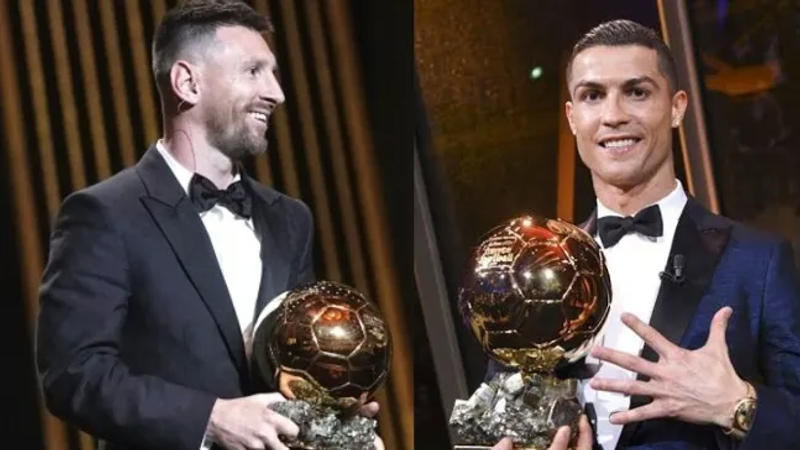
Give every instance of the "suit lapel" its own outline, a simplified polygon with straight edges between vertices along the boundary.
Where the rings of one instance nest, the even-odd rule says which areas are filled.
[[[242,374],[246,377],[246,361],[242,336],[234,308],[209,237],[198,214],[163,159],[155,148],[151,147],[139,163],[136,169],[148,192],[149,196],[143,196],[141,200],[163,233],[177,257],[186,274],[213,317],[233,359]]]
[[[274,203],[279,198],[274,195],[265,195],[262,189],[256,189],[254,181],[248,177],[248,184],[253,194],[253,217],[255,229],[261,241],[262,276],[257,299],[254,318],[258,317],[259,313],[270,300],[282,292],[287,285],[292,261],[290,253],[289,231],[287,219],[280,214]],[[272,194],[269,190],[267,194]]]
[[[681,283],[663,279],[661,284],[650,320],[650,325],[672,342],[679,345],[701,298],[712,278],[719,258],[727,242],[730,231],[730,224],[723,219],[713,215],[690,197],[679,219],[665,271],[673,274],[673,262],[676,255],[682,255],[684,259],[684,272],[685,278]],[[623,449],[641,424],[637,423],[624,426],[617,447]],[[658,355],[646,344],[639,355],[650,361],[658,361]],[[631,409],[645,404],[652,400],[648,397],[635,395],[631,397]],[[647,377],[639,375],[637,379],[646,381]]]

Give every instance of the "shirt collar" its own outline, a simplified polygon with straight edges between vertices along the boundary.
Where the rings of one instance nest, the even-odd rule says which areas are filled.
[[[188,169],[173,157],[164,145],[162,139],[159,139],[156,143],[156,149],[163,158],[181,186],[188,196],[190,183],[193,176],[194,172]],[[232,183],[241,179],[240,173],[237,171],[233,178]]]
[[[680,216],[687,201],[687,197],[680,180],[676,179],[676,186],[671,192],[657,202],[647,205],[643,209],[657,203],[661,212],[664,224],[677,223]],[[597,198],[597,218],[608,216],[621,216],[623,215],[607,207]]]

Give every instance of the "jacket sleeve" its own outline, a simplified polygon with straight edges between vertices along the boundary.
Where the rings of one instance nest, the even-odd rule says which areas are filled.
[[[755,419],[745,439],[740,445],[740,449],[785,448],[795,448],[800,440],[800,291],[798,288],[796,269],[791,248],[787,243],[775,247],[767,269],[763,291],[763,302],[759,348],[760,352],[759,364],[765,381],[759,384],[754,384],[757,392],[757,406]]]
[[[216,396],[172,383],[157,377],[131,371],[120,358],[121,337],[131,296],[131,282],[124,243],[118,231],[114,229],[110,216],[96,196],[80,191],[67,198],[61,208],[51,237],[49,258],[40,289],[40,311],[38,316],[36,349],[37,365],[47,407],[52,413],[68,422],[101,438],[120,444],[154,448],[198,450]]]

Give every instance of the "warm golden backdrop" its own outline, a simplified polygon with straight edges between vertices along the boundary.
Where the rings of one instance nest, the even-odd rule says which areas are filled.
[[[160,134],[160,112],[149,64],[149,47],[154,26],[176,0],[3,0],[0,4],[0,69],[2,175],[7,187],[0,206],[8,219],[3,226],[3,285],[8,287],[6,323],[25,321],[10,328],[9,354],[18,391],[19,416],[2,419],[3,427],[22,427],[29,448],[89,450],[96,446],[91,437],[68,426],[45,411],[36,388],[32,338],[38,306],[38,284],[46,260],[50,225],[63,198],[69,193],[103,179],[135,162]],[[372,132],[375,112],[366,98],[363,48],[356,31],[370,28],[356,22],[370,16],[360,1],[335,0],[270,1],[250,1],[257,10],[270,14],[276,30],[270,41],[278,56],[287,103],[275,113],[269,154],[247,162],[248,171],[262,181],[311,205],[316,221],[317,277],[349,283],[378,301],[394,335],[394,349],[391,377],[379,394],[381,432],[389,449],[410,448],[413,436],[410,351],[405,320],[406,276],[394,238],[412,238],[392,219],[387,203],[390,181],[380,174],[385,163]]]

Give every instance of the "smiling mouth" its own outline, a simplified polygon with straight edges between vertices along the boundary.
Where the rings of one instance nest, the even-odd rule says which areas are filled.
[[[599,142],[599,145],[604,148],[613,150],[624,149],[631,147],[641,141],[641,138],[633,137],[627,137],[623,138],[618,138],[606,139]]]
[[[256,120],[264,124],[265,126],[268,122],[268,116],[267,114],[263,112],[252,111],[248,113],[248,114]]]

